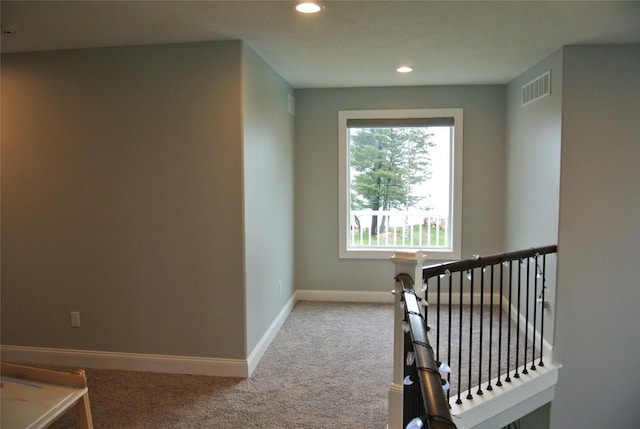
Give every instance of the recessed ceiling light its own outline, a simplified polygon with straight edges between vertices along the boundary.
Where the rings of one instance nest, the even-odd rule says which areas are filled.
[[[322,10],[322,6],[315,2],[307,1],[309,2],[301,2],[296,5],[295,8],[298,12],[309,14],[316,13]]]
[[[408,66],[401,66],[396,69],[397,72],[402,73],[409,73],[413,71],[413,68]]]

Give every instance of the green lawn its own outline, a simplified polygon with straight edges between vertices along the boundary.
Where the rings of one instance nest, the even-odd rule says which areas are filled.
[[[364,228],[361,239],[360,234],[357,232],[351,236],[351,246],[408,246],[413,247],[420,246],[419,238],[420,232],[420,225],[412,225],[413,235],[409,230],[403,238],[403,227],[391,228],[384,234],[369,237],[369,228]],[[421,245],[425,247],[442,247],[446,246],[446,235],[445,231],[434,225],[429,228],[422,224],[422,241]],[[394,235],[396,240],[394,245]]]

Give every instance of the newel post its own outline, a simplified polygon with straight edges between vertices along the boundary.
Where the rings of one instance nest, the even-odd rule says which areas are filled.
[[[401,307],[402,287],[398,282],[394,282],[394,341],[393,364],[393,378],[389,390],[388,401],[388,429],[403,429],[403,396],[404,386],[403,382],[404,376],[404,333],[402,329],[402,322],[404,318],[404,311]],[[422,268],[426,259],[426,255],[421,252],[396,252],[391,259],[395,266],[395,271],[394,278],[400,274],[409,274],[417,285],[416,292],[421,295],[422,286]]]

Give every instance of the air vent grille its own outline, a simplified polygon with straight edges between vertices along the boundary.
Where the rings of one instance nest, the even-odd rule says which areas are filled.
[[[524,106],[545,97],[549,95],[551,90],[551,73],[550,70],[522,86],[522,106]]]

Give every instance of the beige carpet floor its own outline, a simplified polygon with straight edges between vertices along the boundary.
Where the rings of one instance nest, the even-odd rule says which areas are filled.
[[[393,307],[385,304],[316,303],[302,301],[297,304],[272,343],[250,379],[244,379],[87,369],[94,428],[204,428],[235,429],[243,428],[280,429],[328,428],[381,429],[386,427],[388,389],[391,381]],[[74,427],[74,419],[69,415],[51,427],[58,429]]]
[[[242,428],[279,429],[335,428],[346,429],[385,429],[387,422],[388,392],[392,377],[393,331],[393,306],[389,304],[334,303],[300,301],[294,308],[265,354],[251,378],[245,379],[107,370],[85,368],[88,378],[93,421],[96,429],[109,428],[163,428],[180,429],[203,428],[236,429]],[[469,334],[473,331],[472,349],[478,349],[480,341],[478,321],[470,328],[469,308],[465,306],[463,314],[463,343],[462,368],[466,368]],[[457,340],[459,307],[453,306],[453,338],[451,402],[455,401],[458,388],[457,359]],[[75,428],[73,416],[67,416],[51,427],[57,429]],[[460,390],[464,400],[468,383],[467,371],[463,369]],[[440,338],[440,353],[446,360],[448,339]],[[430,307],[429,325],[435,327],[435,307]],[[477,362],[472,368],[472,385],[476,383]],[[489,311],[483,313],[484,331],[488,326]],[[429,335],[432,344],[437,351],[434,329]],[[492,373],[497,376],[497,360],[494,356]],[[449,321],[443,319],[440,324],[444,331]],[[486,332],[482,342],[489,350]],[[474,319],[480,315],[475,306]],[[495,328],[499,319],[496,315],[493,323]],[[502,368],[506,368],[504,352]],[[497,347],[495,335],[491,342]],[[489,361],[485,356],[483,366]]]

